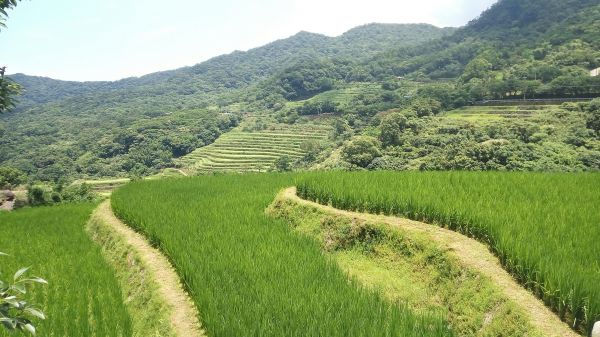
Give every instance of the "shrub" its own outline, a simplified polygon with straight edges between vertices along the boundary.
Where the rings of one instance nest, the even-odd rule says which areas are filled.
[[[29,268],[21,268],[14,274],[12,282],[8,281],[0,280],[0,322],[7,330],[12,331],[16,330],[27,331],[35,335],[36,330],[31,320],[32,318],[45,319],[44,313],[34,305],[25,300],[24,297],[27,293],[27,286],[35,283],[42,284],[47,284],[47,281],[38,277],[26,277],[25,275]],[[0,256],[7,255],[0,252]]]
[[[0,189],[11,189],[26,182],[27,178],[26,174],[20,170],[15,168],[9,167],[0,167]]]
[[[290,171],[291,169],[291,159],[288,155],[283,155],[276,160],[275,165],[276,170],[281,172]]]
[[[342,151],[342,158],[348,162],[359,167],[365,168],[376,158],[381,156],[377,139],[365,136],[358,136],[353,138],[343,146]]]

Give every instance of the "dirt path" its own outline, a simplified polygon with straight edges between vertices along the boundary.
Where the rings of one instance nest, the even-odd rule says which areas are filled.
[[[178,336],[183,337],[196,337],[205,336],[198,319],[198,313],[193,303],[181,286],[178,276],[166,257],[163,256],[161,252],[154,248],[146,241],[144,237],[131,229],[119,220],[113,213],[110,206],[110,201],[107,200],[99,206],[96,212],[116,233],[125,238],[128,245],[135,249],[144,264],[154,277],[156,282],[159,286],[159,293],[170,307],[171,311],[170,322]]]
[[[443,248],[447,249],[456,256],[462,265],[476,271],[492,280],[509,300],[521,307],[528,315],[532,324],[547,337],[581,337],[570,329],[568,325],[560,320],[556,315],[531,293],[519,285],[508,272],[503,269],[499,261],[484,244],[453,231],[436,226],[424,223],[396,217],[375,215],[345,211],[322,205],[299,198],[296,194],[296,188],[288,188],[282,193],[283,197],[298,203],[311,206],[331,213],[364,220],[397,226],[407,231],[426,233]]]
[[[14,207],[15,201],[13,200],[11,201],[4,201],[0,206],[0,210],[5,211],[12,211]]]
[[[175,170],[184,176],[186,177],[190,176],[184,171],[180,169]]]

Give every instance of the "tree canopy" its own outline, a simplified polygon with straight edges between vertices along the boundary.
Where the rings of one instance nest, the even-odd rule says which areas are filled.
[[[4,112],[11,108],[15,107],[15,102],[14,97],[20,93],[21,89],[19,85],[9,79],[5,78],[6,67],[0,67],[0,113]],[[17,5],[18,0],[0,0],[0,29],[5,27],[5,21],[8,15],[7,11],[13,8]]]

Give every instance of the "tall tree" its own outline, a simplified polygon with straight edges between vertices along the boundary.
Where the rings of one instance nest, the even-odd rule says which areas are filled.
[[[5,77],[5,67],[0,67],[0,113],[4,112],[14,107],[15,103],[15,98],[21,91],[21,87],[16,83],[9,79]]]
[[[19,94],[21,89],[19,85],[8,79],[5,76],[6,67],[0,67],[0,113],[4,112],[13,107],[15,103],[14,97]],[[5,27],[5,21],[8,15],[7,10],[14,8],[19,0],[0,0],[0,28]]]
[[[8,17],[7,10],[14,8],[19,0],[0,0],[0,27],[5,27],[5,22],[7,15]]]

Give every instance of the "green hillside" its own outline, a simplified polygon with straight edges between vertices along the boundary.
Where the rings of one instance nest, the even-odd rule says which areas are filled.
[[[310,141],[320,143],[327,141],[331,129],[327,126],[315,124],[292,126],[284,124],[271,124],[266,129],[257,131],[245,131],[243,126],[236,129],[220,137],[212,144],[198,149],[178,160],[179,165],[187,171],[201,173],[266,171],[275,169],[275,162],[284,156],[291,162],[302,159],[307,153],[303,145]]]

